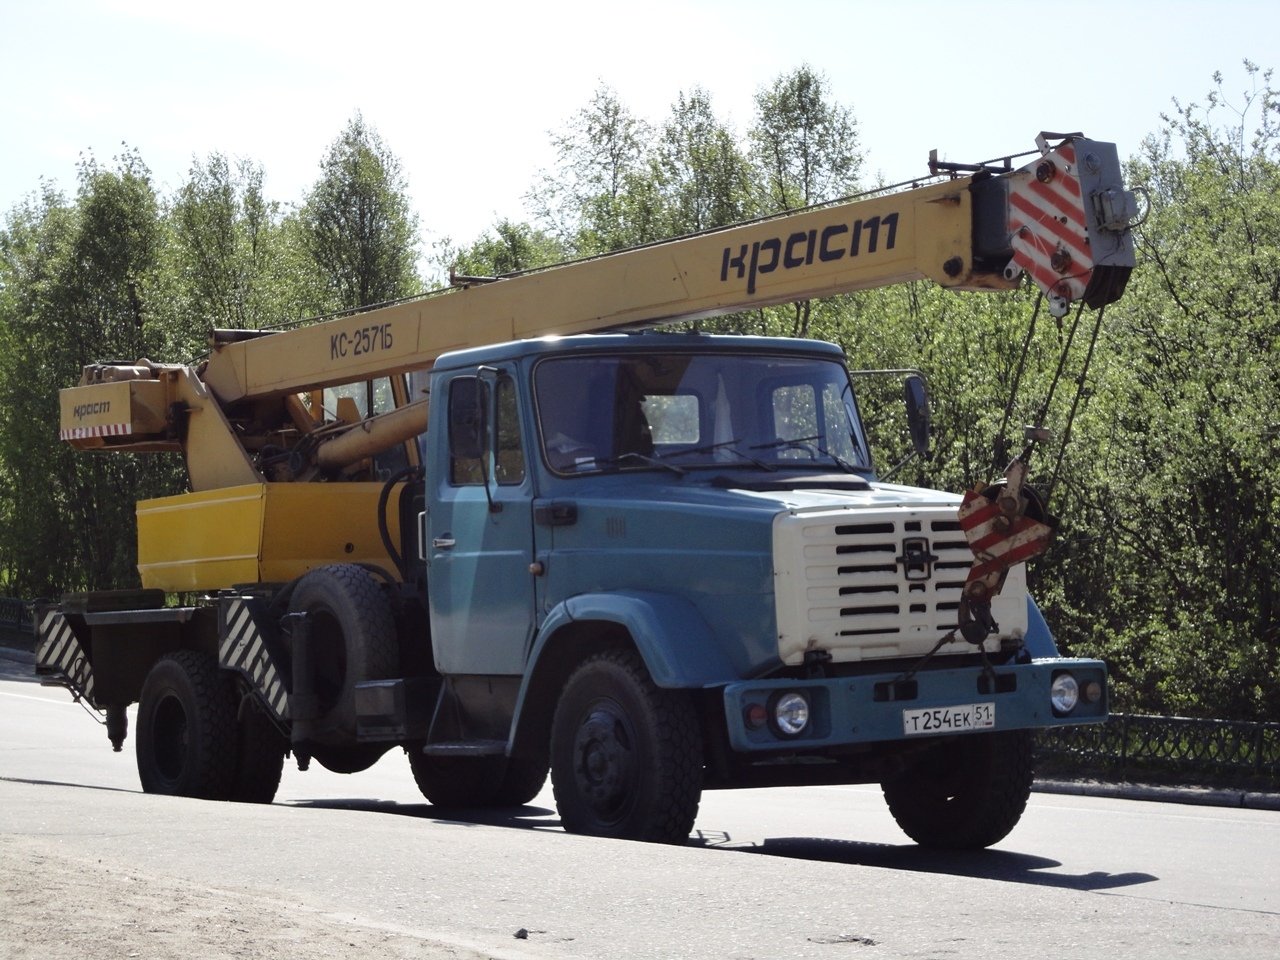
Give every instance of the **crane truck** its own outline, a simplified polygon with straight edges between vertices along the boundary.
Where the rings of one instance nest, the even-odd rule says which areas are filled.
[[[98,710],[118,752],[135,702],[137,769],[145,792],[255,802],[273,800],[285,757],[353,774],[402,747],[421,792],[434,805],[527,804],[550,779],[562,826],[573,833],[684,843],[705,788],[878,782],[901,828],[920,844],[969,849],[997,843],[1018,822],[1030,792],[1033,730],[1106,719],[1108,674],[1102,661],[1062,657],[1026,585],[1024,561],[1044,547],[1051,526],[1016,462],[1004,479],[960,496],[880,481],[841,348],[811,340],[662,331],[663,325],[922,278],[956,291],[1006,291],[1029,277],[1059,313],[1078,301],[1098,309],[1120,297],[1133,263],[1134,195],[1123,187],[1116,146],[1070,134],[1025,163],[955,169],[924,184],[487,282],[283,331],[213,330],[208,358],[191,365],[147,361],[93,364],[60,396],[62,438],[85,451],[175,451],[185,458],[190,491],[136,504],[140,588],[71,594],[36,607],[37,673]],[[928,445],[928,396],[918,375],[903,385],[914,443]]]

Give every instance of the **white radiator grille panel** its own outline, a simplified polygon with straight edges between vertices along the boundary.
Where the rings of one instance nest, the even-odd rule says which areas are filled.
[[[856,510],[795,510],[779,514],[774,523],[775,594],[777,603],[780,657],[788,664],[802,663],[806,649],[824,649],[839,661],[918,656],[928,652],[938,639],[956,626],[962,587],[973,557],[958,523],[954,506],[921,506]],[[1001,632],[987,640],[987,650],[997,650],[1002,636],[1022,636],[1027,626],[1024,567],[1012,569],[992,609]],[[961,639],[940,649],[939,655],[974,652],[974,648]]]

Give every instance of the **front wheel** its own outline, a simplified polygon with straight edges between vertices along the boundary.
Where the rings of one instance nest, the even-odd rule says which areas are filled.
[[[1033,778],[1033,747],[1031,731],[1019,730],[970,735],[942,742],[921,755],[903,774],[882,783],[883,792],[894,819],[908,836],[923,846],[952,849],[980,849],[995,844],[1008,835],[1020,819],[1029,797]]]
[[[661,689],[654,684],[642,660],[630,651],[616,650],[599,654],[583,662],[567,681],[554,717],[551,739],[551,774],[555,799],[563,827],[567,832],[655,842],[682,843],[687,840],[699,808],[702,780],[703,754],[697,714],[688,692]]]

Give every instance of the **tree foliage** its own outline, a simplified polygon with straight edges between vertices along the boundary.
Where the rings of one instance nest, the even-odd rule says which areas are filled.
[[[207,327],[254,328],[269,325],[304,311],[317,295],[299,283],[298,255],[281,223],[280,204],[265,197],[263,167],[243,160],[234,164],[220,153],[192,163],[187,181],[177,191],[166,218],[173,232],[173,256],[183,305],[198,315]]]
[[[321,175],[310,191],[296,221],[302,245],[310,257],[325,296],[321,310],[345,310],[389,301],[420,292],[421,286],[416,271],[418,221],[410,206],[406,184],[399,161],[376,132],[358,112],[330,147],[321,163]]]
[[[451,251],[449,265],[454,273],[465,276],[500,277],[561,262],[566,258],[566,252],[561,243],[547,233],[528,224],[502,220],[486,232],[465,251]]]
[[[134,499],[164,491],[174,476],[171,463],[128,456],[80,457],[58,440],[58,389],[77,383],[84,365],[107,358],[131,360],[163,349],[172,342],[161,311],[156,308],[163,234],[149,172],[135,152],[127,151],[110,171],[88,158],[81,163],[75,204],[50,189],[15,211],[0,243],[4,298],[0,305],[3,350],[0,354],[0,395],[7,414],[0,426],[0,446],[13,507],[0,534],[9,590],[45,597],[65,589],[132,581],[135,551],[132,529]]]
[[[751,155],[758,178],[761,206],[769,211],[798,209],[846,195],[854,190],[862,163],[857,144],[856,121],[850,109],[831,102],[829,85],[825,77],[806,65],[781,76],[756,95],[756,121],[750,133]]]
[[[700,87],[687,94],[680,94],[650,151],[649,165],[656,192],[661,199],[660,229],[667,236],[676,236],[721,227],[741,221],[753,213],[751,168],[731,129],[717,117],[709,94]]]
[[[1129,163],[1127,179],[1149,199],[1145,220],[1137,230],[1139,262],[1124,298],[1104,313],[1051,319],[1028,287],[1005,294],[953,294],[921,281],[702,322],[705,329],[821,337],[843,344],[855,368],[921,368],[929,377],[935,428],[933,457],[906,463],[897,480],[957,491],[996,480],[1019,444],[1022,424],[1043,424],[1071,442],[1036,451],[1032,476],[1062,520],[1061,536],[1031,571],[1035,591],[1065,651],[1109,661],[1119,709],[1252,719],[1272,719],[1280,702],[1280,634],[1275,570],[1280,478],[1280,101],[1269,73],[1245,64],[1246,91],[1230,94],[1219,76],[1203,102],[1174,105]],[[262,168],[215,154],[193,164],[188,180],[169,198],[158,198],[142,159],[128,150],[107,170],[86,159],[71,199],[46,186],[8,213],[0,239],[0,479],[11,494],[0,501],[0,579],[6,591],[29,596],[133,584],[133,499],[181,488],[180,469],[172,460],[74,454],[56,439],[57,389],[77,381],[83,364],[148,356],[173,361],[199,352],[209,326],[258,326],[416,293],[417,225],[398,160],[358,113],[322,157],[320,177],[293,215],[265,195]],[[862,163],[853,109],[835,101],[823,75],[803,65],[760,87],[745,131],[734,130],[701,88],[682,93],[656,124],[639,117],[606,85],[552,137],[557,160],[530,191],[531,220],[503,218],[465,247],[446,246],[446,263],[463,275],[500,276],[832,200],[856,191]],[[859,397],[882,470],[907,456],[898,379],[858,378]]]
[[[587,104],[571,117],[564,130],[551,135],[558,163],[554,172],[544,174],[528,196],[540,225],[576,257],[614,250],[650,239],[655,226],[646,214],[649,183],[645,175],[644,156],[651,129],[625,106],[611,88],[602,85]]]
[[[1275,519],[1280,495],[1280,366],[1276,338],[1280,331],[1280,103],[1268,73],[1246,64],[1250,89],[1237,98],[1226,93],[1220,75],[1203,104],[1177,104],[1130,164],[1129,180],[1146,189],[1151,208],[1138,234],[1140,263],[1125,298],[1109,315],[1108,358],[1084,426],[1093,456],[1078,463],[1073,477],[1079,524],[1094,539],[1075,543],[1061,586],[1061,601],[1083,644],[1109,657],[1127,696],[1144,707],[1265,719],[1273,716],[1280,699],[1275,558],[1280,547]]]

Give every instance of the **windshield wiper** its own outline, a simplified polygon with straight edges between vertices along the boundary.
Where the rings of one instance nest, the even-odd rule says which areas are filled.
[[[817,462],[817,455],[825,456],[847,473],[860,474],[865,471],[828,450],[821,442],[813,442],[825,440],[824,435],[818,434],[804,437],[781,439],[767,443],[754,445],[749,450],[786,448],[802,450],[809,453],[813,461]]]
[[[860,474],[867,471],[847,461],[835,454],[820,446],[816,448],[819,452],[828,457],[843,470],[847,473],[856,474]]]
[[[810,445],[811,441],[823,439],[821,434],[816,434],[811,436],[781,439],[770,442],[752,445],[749,449],[754,450],[760,450],[784,448],[811,450],[818,449]]]
[[[751,456],[736,448],[735,445],[741,442],[741,437],[730,440],[667,452],[661,455],[661,459],[688,455],[709,453],[721,449],[726,449],[731,453],[767,471],[776,471],[776,467]]]
[[[633,451],[629,451],[610,458],[595,458],[594,462],[601,467],[616,466],[627,460],[636,460],[648,466],[665,469],[683,477],[687,473],[684,469],[674,464],[667,463],[658,458]]]

